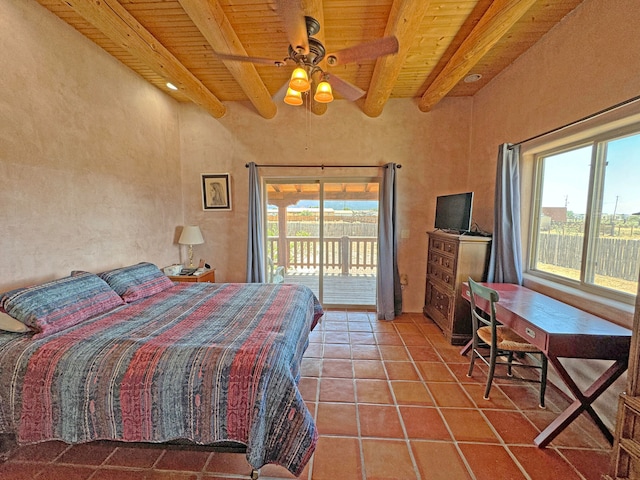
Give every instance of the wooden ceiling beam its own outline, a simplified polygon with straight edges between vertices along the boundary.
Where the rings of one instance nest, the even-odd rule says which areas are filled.
[[[536,0],[494,0],[485,13],[442,70],[427,89],[421,98],[418,105],[421,111],[427,112],[453,89],[512,27],[536,2]]]
[[[363,108],[364,113],[371,117],[379,116],[388,100],[402,68],[409,50],[420,28],[421,23],[430,3],[428,0],[394,0],[385,31],[385,36],[395,35],[399,43],[399,50],[396,54],[378,58],[376,63]]]
[[[148,31],[116,0],[91,1],[87,0],[60,0],[70,7],[116,44],[138,59],[156,73],[177,87],[184,95],[207,111],[216,118],[222,117],[226,112],[226,108],[215,95],[211,92]]]
[[[215,52],[224,54],[248,56],[246,51],[228,20],[218,1],[212,0],[208,1],[196,0],[177,0],[208,42]],[[223,60],[224,64],[261,116],[268,119],[273,118],[277,112],[277,108],[269,92],[253,64],[248,62],[243,62]]]

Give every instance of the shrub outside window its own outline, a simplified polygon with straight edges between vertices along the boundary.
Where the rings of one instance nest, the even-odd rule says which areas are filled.
[[[536,183],[532,232],[533,245],[529,271],[575,286],[629,302],[637,292],[640,261],[640,127],[636,125],[631,131],[604,134],[572,145],[537,154],[536,159]]]

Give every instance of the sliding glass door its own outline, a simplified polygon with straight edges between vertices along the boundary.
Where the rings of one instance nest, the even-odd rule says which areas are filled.
[[[328,179],[303,179],[280,178],[266,180],[267,281],[277,283],[300,283],[309,286],[325,306],[375,306],[376,298],[378,203],[379,180],[370,178]]]
[[[267,260],[266,270],[268,283],[299,283],[309,286],[319,297],[320,287],[319,267],[320,263],[320,195],[320,183],[316,181],[289,183],[280,180],[276,183],[266,182],[267,200],[266,204]]]

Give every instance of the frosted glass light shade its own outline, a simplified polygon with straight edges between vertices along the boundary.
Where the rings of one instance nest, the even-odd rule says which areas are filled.
[[[301,93],[291,88],[288,88],[284,100],[285,103],[291,105],[298,106],[303,104],[302,96]]]
[[[314,100],[320,103],[328,103],[332,102],[334,98],[332,94],[332,89],[330,84],[326,81],[321,81],[316,88],[316,92],[314,96]]]
[[[311,87],[308,76],[307,71],[300,67],[297,67],[293,72],[289,83],[289,87],[294,90],[298,92],[304,92],[308,91]]]
[[[190,245],[203,244],[204,240],[201,232],[198,226],[185,226],[182,231],[182,232],[178,241],[179,244]]]

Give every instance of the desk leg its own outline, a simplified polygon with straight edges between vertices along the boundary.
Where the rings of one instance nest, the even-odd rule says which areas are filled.
[[[611,444],[613,443],[613,436],[609,430],[591,406],[592,402],[597,398],[627,370],[627,360],[616,360],[612,366],[608,369],[583,393],[575,383],[557,357],[548,356],[549,361],[553,366],[565,384],[577,399],[535,438],[534,442],[538,447],[542,448],[546,446],[563,430],[584,411],[588,413]]]

